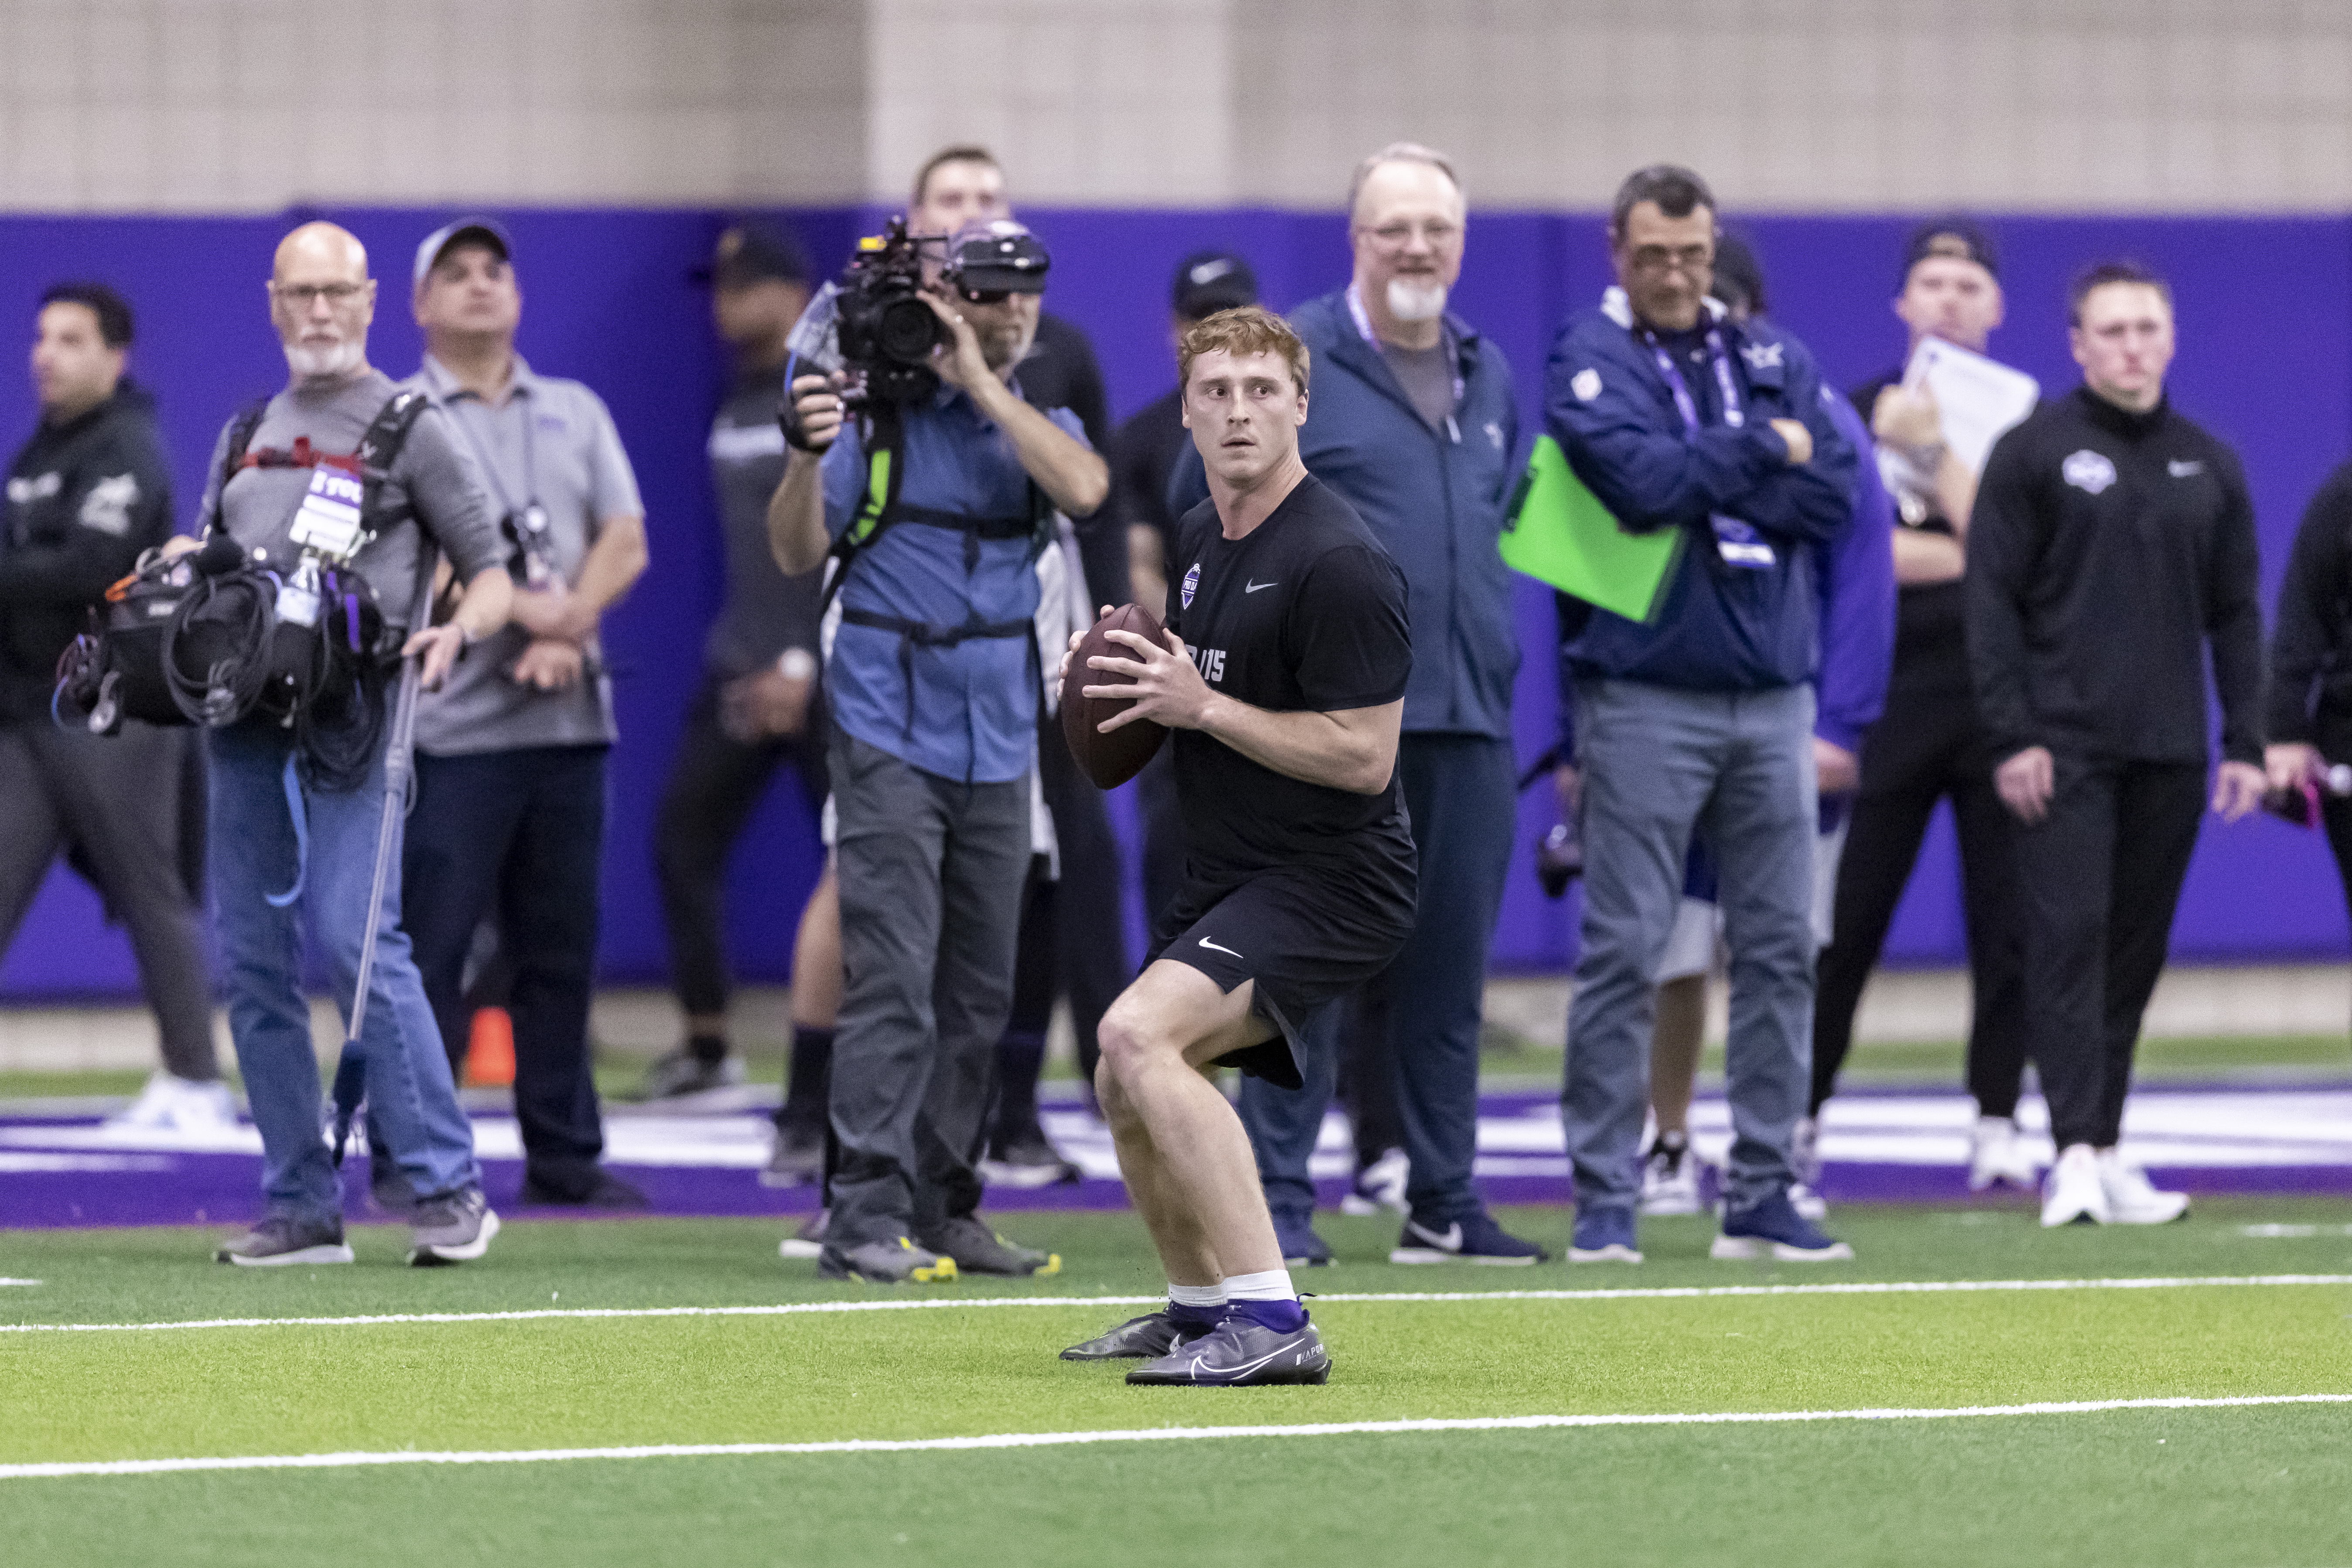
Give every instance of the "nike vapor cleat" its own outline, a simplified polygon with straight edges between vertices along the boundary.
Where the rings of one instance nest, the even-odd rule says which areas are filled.
[[[1363,1166],[1355,1175],[1350,1192],[1343,1196],[1340,1206],[1342,1213],[1358,1217],[1370,1216],[1386,1208],[1402,1215],[1411,1213],[1406,1195],[1411,1163],[1403,1149],[1384,1150],[1378,1159]]]
[[[2028,1193],[2038,1187],[2039,1165],[2021,1137],[2013,1118],[1979,1116],[1971,1132],[1971,1150],[1969,1185],[1972,1192],[1982,1192],[2000,1183]]]
[[[1074,1345],[1060,1352],[1061,1359],[1082,1362],[1118,1359],[1156,1360],[1210,1334],[1213,1326],[1181,1321],[1164,1310],[1131,1319],[1091,1340]]]
[[[1769,1258],[1779,1261],[1850,1261],[1854,1255],[1849,1245],[1830,1238],[1796,1210],[1787,1191],[1776,1191],[1743,1210],[1726,1209],[1720,1232],[1710,1247],[1710,1256],[1721,1261]]]
[[[1570,1263],[1616,1262],[1639,1265],[1643,1256],[1637,1248],[1634,1214],[1624,1209],[1578,1209],[1568,1258]]]
[[[782,1188],[818,1184],[824,1177],[825,1130],[822,1124],[813,1127],[781,1122],[773,1131],[770,1157],[758,1177],[763,1187]]]
[[[2098,1158],[2090,1145],[2078,1143],[2063,1149],[2045,1179],[2041,1223],[2045,1227],[2055,1227],[2072,1223],[2105,1223],[2109,1217],[2107,1196]]]
[[[1022,1247],[995,1233],[971,1215],[950,1218],[922,1237],[920,1247],[948,1261],[958,1274],[980,1274],[1010,1277],[1024,1277],[1059,1274],[1061,1268],[1060,1255]]]
[[[221,1243],[215,1253],[216,1261],[245,1267],[268,1267],[343,1264],[353,1263],[353,1254],[344,1238],[340,1220],[305,1221],[288,1216],[269,1216],[257,1223],[250,1232]]]
[[[1286,1268],[1327,1267],[1332,1264],[1333,1257],[1328,1246],[1314,1230],[1309,1220],[1279,1215],[1272,1215],[1275,1232]]]
[[[1506,1233],[1485,1210],[1480,1210],[1440,1228],[1408,1217],[1404,1223],[1399,1244],[1389,1256],[1392,1264],[1465,1263],[1493,1266],[1528,1266],[1547,1260],[1549,1255],[1538,1246]]]
[[[802,1225],[795,1234],[782,1240],[779,1246],[780,1257],[790,1259],[815,1259],[822,1256],[830,1211],[822,1209]]]
[[[1311,1321],[1288,1333],[1269,1329],[1237,1315],[1229,1315],[1211,1332],[1127,1373],[1129,1384],[1223,1387],[1322,1384],[1328,1380],[1332,1363]]]
[[[951,1257],[941,1257],[918,1246],[904,1236],[886,1241],[872,1242],[847,1248],[826,1243],[819,1257],[819,1272],[824,1278],[882,1284],[952,1282],[958,1276],[957,1261]]]
[[[420,1201],[412,1224],[412,1247],[407,1259],[412,1266],[431,1267],[479,1259],[500,1229],[500,1222],[478,1185]]]
[[[2141,1169],[2124,1161],[2118,1151],[2111,1149],[2097,1154],[2098,1175],[2107,1209],[2106,1223],[2127,1225],[2154,1225],[2168,1223],[2187,1215],[2190,1200],[2187,1194],[2157,1190]]]
[[[1703,1205],[1699,1182],[1699,1160],[1684,1137],[1661,1135],[1643,1157],[1639,1212],[1645,1215],[1671,1216],[1699,1214]]]

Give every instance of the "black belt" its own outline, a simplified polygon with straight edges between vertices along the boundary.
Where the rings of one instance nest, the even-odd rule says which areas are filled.
[[[981,542],[1026,540],[1035,533],[1036,521],[1028,515],[989,517],[975,517],[901,503],[893,513],[894,520],[959,531],[964,535],[963,565],[968,576],[977,569]]]
[[[946,626],[845,606],[842,619],[848,624],[896,633],[899,637],[898,660],[905,693],[905,733],[911,738],[915,711],[913,661],[915,647],[951,647],[971,639],[1003,639],[1033,635],[1034,628],[1032,619],[989,623],[974,621]]]

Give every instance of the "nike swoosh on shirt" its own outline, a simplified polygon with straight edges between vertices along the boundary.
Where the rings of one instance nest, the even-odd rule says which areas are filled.
[[[1253,581],[1245,583],[1245,594],[1252,594],[1265,588],[1278,585],[1278,582],[1271,582],[1262,584],[1256,584]]]
[[[1205,938],[1199,939],[1199,944],[1202,948],[1226,953],[1238,959],[1244,956],[1233,950],[1215,943]]]

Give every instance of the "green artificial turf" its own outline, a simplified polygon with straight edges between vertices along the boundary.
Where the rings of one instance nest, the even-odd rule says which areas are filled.
[[[865,1563],[923,1552],[965,1563],[1587,1561],[1601,1563],[2313,1563],[2352,1558],[2352,1406],[2274,1406],[1868,1424],[1390,1434],[978,1452],[674,1458],[478,1467],[0,1480],[0,1536],[25,1563],[347,1561],[548,1563]],[[0,1335],[0,1463],[155,1457],[761,1442],[1549,1414],[1935,1408],[2043,1401],[2352,1392],[2352,1288],[2305,1285],[2151,1289],[1313,1304],[1338,1364],[1328,1387],[1230,1392],[1128,1389],[1121,1366],[1062,1363],[1054,1352],[1137,1309],[1107,1305]],[[433,1272],[398,1268],[401,1231],[358,1228],[359,1267],[262,1272],[205,1264],[205,1232],[0,1232],[0,1275],[43,1279],[38,1289],[0,1288],[0,1322],[144,1322],[195,1319],[1154,1293],[1161,1279],[1129,1215],[1007,1215],[1007,1231],[1065,1254],[1060,1276],[889,1292],[827,1284],[775,1255],[773,1221],[626,1221],[514,1225],[480,1265]],[[2203,1201],[2189,1223],[2159,1229],[2042,1232],[2026,1209],[1849,1209],[1834,1218],[1859,1260],[1829,1267],[1711,1263],[1706,1220],[1646,1221],[1643,1267],[1391,1268],[1391,1221],[1322,1220],[1343,1264],[1298,1278],[1327,1295],[1929,1280],[2352,1273],[2352,1205],[2307,1201]],[[1510,1211],[1513,1227],[1557,1247],[1562,1210]],[[2310,1227],[2312,1235],[2249,1236],[2254,1224]]]

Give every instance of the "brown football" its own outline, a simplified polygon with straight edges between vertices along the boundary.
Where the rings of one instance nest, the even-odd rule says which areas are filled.
[[[1140,719],[1105,734],[1097,726],[1132,705],[1130,700],[1085,697],[1083,687],[1129,684],[1132,678],[1119,672],[1091,669],[1086,661],[1098,656],[1134,658],[1136,650],[1124,643],[1109,641],[1108,633],[1116,630],[1136,633],[1157,646],[1166,646],[1162,626],[1151,614],[1130,602],[1095,622],[1071,659],[1061,689],[1060,710],[1066,741],[1080,769],[1100,788],[1111,789],[1132,779],[1155,754],[1167,735],[1167,728],[1155,721]]]

